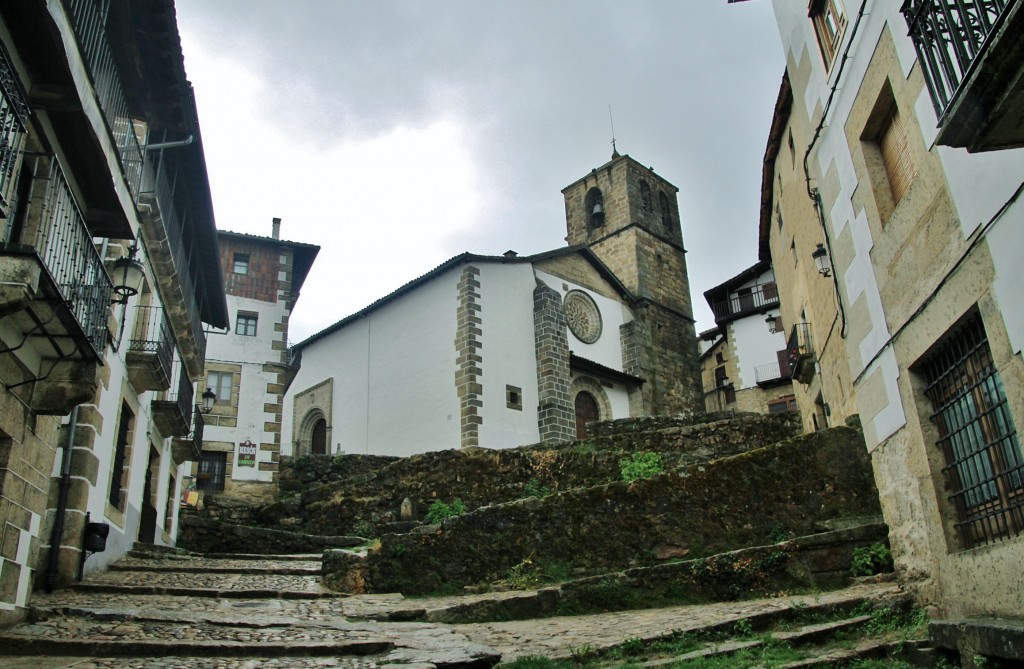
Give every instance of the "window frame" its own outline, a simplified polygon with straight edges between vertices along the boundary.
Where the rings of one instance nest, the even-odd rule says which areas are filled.
[[[232,405],[232,391],[234,383],[234,373],[225,371],[213,370],[207,371],[207,387],[214,392],[215,398],[215,405]],[[226,398],[222,398],[222,391],[226,393]]]
[[[232,261],[231,273],[241,275],[249,275],[250,264],[251,260],[251,253],[233,252]]]
[[[808,6],[808,15],[812,22],[816,38],[826,71],[831,70],[844,37],[847,20],[840,0],[811,0]]]
[[[225,484],[227,479],[228,455],[227,451],[203,451],[197,464],[196,474],[196,489],[205,492],[222,492],[225,488]],[[214,464],[211,472],[209,465]]]
[[[255,337],[258,331],[258,314],[254,312],[242,311],[237,311],[236,316],[235,329],[234,331],[236,335]]]

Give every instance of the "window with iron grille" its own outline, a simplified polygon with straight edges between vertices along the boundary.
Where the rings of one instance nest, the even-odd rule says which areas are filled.
[[[957,519],[955,524],[964,548],[988,544],[1018,535],[1024,530],[1024,460],[999,374],[994,365],[984,326],[979,316],[974,315],[955,332],[954,336],[919,366],[927,385],[925,392],[933,407],[931,419],[938,429],[939,437],[937,444],[944,456],[944,469]]]
[[[197,490],[208,491],[224,491],[225,481],[227,458],[227,452],[210,452],[204,451],[201,456],[196,483]]]

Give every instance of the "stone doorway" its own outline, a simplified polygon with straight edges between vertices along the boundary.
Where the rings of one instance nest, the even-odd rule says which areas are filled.
[[[600,414],[597,401],[593,395],[586,391],[580,391],[575,398],[576,432],[576,437],[581,440],[587,438],[587,423],[599,420]]]

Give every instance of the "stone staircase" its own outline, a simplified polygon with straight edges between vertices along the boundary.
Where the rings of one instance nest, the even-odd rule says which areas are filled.
[[[0,633],[0,667],[63,668],[111,668],[371,667],[475,669],[537,656],[596,667],[621,664],[626,660],[653,666],[706,655],[747,656],[784,643],[816,663],[792,666],[837,666],[848,659],[890,653],[896,640],[864,629],[873,617],[872,607],[905,607],[908,599],[897,584],[887,579],[865,579],[843,589],[823,593],[747,598],[738,601],[556,616],[542,604],[552,589],[475,593],[444,597],[410,598],[394,593],[345,596],[328,592],[320,585],[318,559],[309,555],[209,555],[134,552],[104,573],[92,575],[74,589],[35,597],[28,622]],[[679,653],[685,638],[697,640],[696,647]]]

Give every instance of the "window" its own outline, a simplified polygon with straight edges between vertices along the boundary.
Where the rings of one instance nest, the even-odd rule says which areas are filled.
[[[197,490],[206,491],[223,491],[225,486],[225,478],[227,462],[227,452],[210,452],[204,451],[201,455],[196,483]]]
[[[506,385],[506,404],[507,408],[521,411],[523,407],[522,400],[522,392],[521,388],[509,385]]]
[[[236,274],[240,274],[244,275],[248,274],[250,257],[249,254],[241,253],[234,253],[233,255],[232,272]]]
[[[719,351],[720,352],[716,352],[716,362],[719,364],[723,364],[725,360],[724,359],[724,355],[723,353]]]
[[[809,7],[809,15],[812,21],[821,53],[826,69],[831,68],[841,42],[846,20],[839,0],[811,0]]]
[[[123,494],[124,489],[127,485],[130,444],[132,437],[134,425],[134,415],[127,403],[122,402],[117,433],[108,494],[108,502],[115,508],[123,510],[125,498]]]
[[[663,191],[659,191],[659,207],[663,226],[667,229],[671,227],[672,221],[669,199]]]
[[[231,404],[231,397],[233,381],[233,374],[230,372],[209,371],[207,377],[207,387],[213,391],[216,397],[215,404]]]
[[[235,333],[239,335],[248,336],[255,336],[257,332],[257,325],[258,315],[251,312],[241,312],[237,312]]]
[[[1024,529],[1024,460],[999,373],[995,368],[983,323],[976,313],[959,327],[952,337],[924,362],[920,369],[926,383],[925,395],[930,400],[934,412],[931,418],[938,431],[937,445],[943,454],[950,495],[957,517],[956,527],[965,548],[996,542],[1020,534]]]
[[[880,153],[891,192],[894,205],[898,204],[910,186],[916,174],[916,168],[909,149],[907,131],[897,108],[894,104],[891,110],[882,123],[877,139],[877,145]]]
[[[605,218],[603,203],[603,194],[599,188],[593,187],[588,190],[585,197],[585,214],[589,223],[589,228],[597,228],[603,226]]]
[[[642,209],[645,211],[649,211],[653,209],[651,191],[649,184],[644,180],[640,180],[640,189]]]
[[[797,411],[797,406],[795,396],[791,395],[773,400],[768,402],[768,412],[771,414],[776,414]]]

